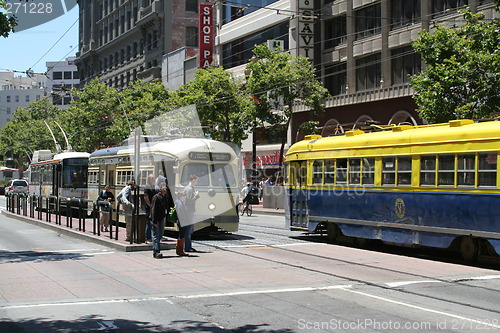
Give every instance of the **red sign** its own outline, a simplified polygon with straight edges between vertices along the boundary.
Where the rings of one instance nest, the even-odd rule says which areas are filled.
[[[212,4],[200,4],[199,7],[199,68],[208,68],[211,64],[213,60],[213,38],[214,34],[213,31],[214,27],[213,20]]]

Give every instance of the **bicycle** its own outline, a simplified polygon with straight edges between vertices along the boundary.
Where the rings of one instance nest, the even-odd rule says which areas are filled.
[[[252,206],[248,201],[246,204],[242,202],[238,204],[238,211],[239,215],[243,216],[245,213],[246,211],[247,216],[251,216],[252,214]]]

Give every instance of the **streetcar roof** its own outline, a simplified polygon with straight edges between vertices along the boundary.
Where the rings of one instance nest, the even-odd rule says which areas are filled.
[[[55,155],[51,158],[47,160],[44,160],[32,163],[33,164],[43,164],[52,163],[71,158],[89,158],[90,154],[86,152],[63,152]]]
[[[300,159],[297,154],[319,151],[347,150],[352,149],[370,149],[392,147],[402,147],[429,146],[434,144],[453,143],[470,143],[484,141],[500,140],[500,121],[494,121],[480,122],[476,123],[471,120],[455,120],[448,123],[432,125],[425,125],[416,127],[407,125],[389,127],[380,131],[366,132],[359,130],[348,131],[343,135],[327,137],[322,137],[318,135],[306,136],[306,139],[292,145],[285,156],[288,161],[296,159]],[[496,149],[500,149],[497,145]]]
[[[177,139],[162,141],[158,141],[141,143],[140,148],[141,152],[146,153],[171,155],[177,157],[188,154],[188,153],[193,151],[200,152],[211,152],[213,151],[229,153],[233,155],[234,151],[229,145],[215,140],[194,138],[180,138],[182,139]],[[117,156],[133,156],[135,147],[133,145],[129,146],[123,146],[101,149],[90,154],[90,159]]]

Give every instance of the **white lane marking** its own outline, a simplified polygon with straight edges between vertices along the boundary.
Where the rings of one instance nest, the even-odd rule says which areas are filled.
[[[397,287],[414,284],[425,283],[444,283],[449,281],[431,280],[416,280],[414,281],[389,282],[385,283],[388,286],[392,288],[393,287]],[[500,275],[484,275],[486,276],[471,277],[467,277],[456,279],[451,280],[448,282],[458,282],[476,280],[483,280],[500,279]]]
[[[108,300],[94,300],[92,301],[88,300],[84,300],[77,302],[70,302],[48,303],[22,304],[23,305],[12,305],[0,306],[0,309],[14,309],[31,308],[55,306],[62,306],[85,305],[101,304],[122,303],[134,302],[153,301],[165,301],[171,304],[174,304],[166,297],[149,297],[145,298],[116,299]]]
[[[189,299],[198,298],[221,297],[231,296],[246,295],[258,294],[277,293],[289,292],[312,291],[324,290],[339,289],[343,289],[348,290],[345,288],[351,288],[353,285],[334,285],[336,286],[316,287],[292,288],[282,289],[260,290],[255,290],[236,292],[221,293],[205,294],[194,295],[172,296],[175,298]]]
[[[114,321],[101,321],[103,322],[98,322],[99,327],[100,326],[98,330],[106,330],[112,329],[116,329],[120,328],[118,327],[114,324]]]
[[[289,243],[287,244],[282,244],[274,245],[274,247],[287,247],[292,246],[290,247],[297,246],[314,246],[318,244],[314,243]]]
[[[482,276],[466,278],[457,279],[452,281],[452,282],[456,281],[471,280],[485,280],[496,279],[500,279],[500,275],[485,275],[487,276]]]
[[[461,320],[480,325],[484,328],[485,327],[489,327],[499,329],[500,325],[497,325],[491,322],[478,320],[446,312],[423,307],[403,302],[394,300],[387,298],[359,291],[353,290],[349,288],[339,288],[348,292],[353,293],[372,298],[391,303],[427,312],[445,316]]]
[[[420,280],[416,281],[409,281],[393,282],[385,283],[387,286],[392,287],[398,287],[412,284],[427,283],[444,283],[444,281],[432,280]]]

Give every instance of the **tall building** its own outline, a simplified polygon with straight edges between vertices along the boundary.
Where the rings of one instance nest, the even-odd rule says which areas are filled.
[[[16,109],[20,107],[26,107],[32,102],[39,100],[45,96],[45,87],[47,79],[44,75],[36,74],[31,74],[28,76],[16,76],[11,72],[5,71],[0,73],[0,128],[4,127],[7,122],[12,118]]]
[[[409,75],[419,72],[425,67],[419,55],[413,51],[411,44],[423,29],[430,30],[438,24],[454,27],[463,24],[463,17],[457,10],[467,5],[474,12],[483,12],[487,19],[498,15],[491,0],[404,0],[233,0],[216,3],[218,28],[216,38],[216,62],[238,75],[243,75],[246,64],[252,56],[253,45],[279,40],[292,55],[309,56],[320,78],[333,97],[327,100],[325,114],[313,119],[319,121],[324,136],[355,127],[357,123],[374,120],[384,124],[410,123],[415,125],[423,122],[415,111],[417,107],[412,97],[414,93],[409,81]],[[280,136],[274,135],[271,130],[256,131],[258,168],[269,174],[276,170]],[[296,131],[302,123],[311,120],[311,115],[305,108],[298,106],[295,111],[288,134],[288,146],[304,136]],[[252,161],[252,139],[243,144],[244,161]],[[248,170],[252,163],[246,163]]]
[[[198,0],[171,0],[167,1],[153,0],[103,0],[99,1],[85,0],[79,0],[80,18],[79,51],[75,62],[79,68],[81,84],[86,85],[92,78],[97,77],[108,85],[117,88],[123,88],[131,81],[139,79],[148,81],[154,79],[161,79],[161,69],[162,59],[165,54],[183,47],[197,48],[198,14]]]
[[[65,61],[51,62],[46,62],[47,70],[47,76],[48,80],[46,86],[47,96],[52,103],[60,108],[67,108],[72,98],[70,91],[73,88],[78,88],[80,82],[78,69],[74,62],[75,58],[73,57],[65,58]]]

